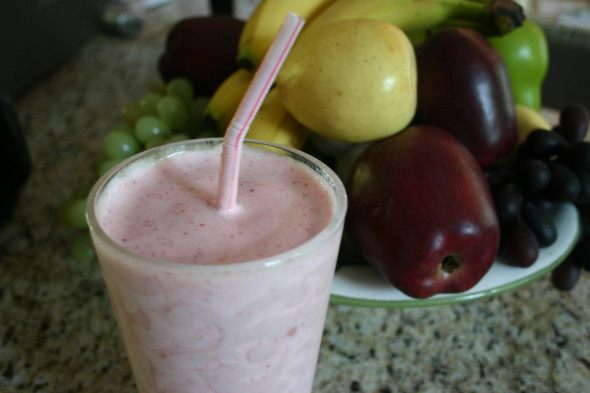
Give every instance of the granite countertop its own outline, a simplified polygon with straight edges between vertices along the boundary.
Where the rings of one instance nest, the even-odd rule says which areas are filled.
[[[98,263],[82,264],[70,258],[69,245],[78,231],[58,224],[55,210],[74,190],[93,179],[92,163],[99,155],[103,136],[119,121],[119,110],[128,100],[140,98],[158,78],[155,63],[162,50],[164,37],[171,24],[183,16],[169,7],[148,22],[138,37],[128,40],[100,35],[90,42],[72,59],[15,104],[27,138],[34,169],[24,189],[12,220],[0,230],[0,393],[31,392],[50,393],[73,392],[130,393],[136,391],[99,268]],[[590,276],[584,272],[576,288],[570,292],[559,292],[545,277],[517,289],[486,299],[446,306],[400,309],[364,308],[331,304],[328,312],[314,388],[315,393],[464,392],[586,392],[590,383]]]

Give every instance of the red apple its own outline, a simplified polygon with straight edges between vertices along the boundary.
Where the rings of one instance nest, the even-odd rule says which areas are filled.
[[[183,77],[188,79],[192,82],[196,95],[211,95],[223,81],[239,67],[237,63],[237,53],[238,41],[245,22],[229,16],[220,15],[205,17],[193,17],[184,19],[175,24],[167,36],[165,50],[158,62],[158,69],[165,82],[177,77]]]
[[[497,253],[499,241],[499,225],[489,188],[480,166],[466,148],[448,132],[430,125],[418,125],[410,127],[396,135],[373,144],[357,159],[347,186],[350,200],[346,226],[347,233],[367,261],[398,289],[411,297],[426,298],[439,293],[454,293],[466,291],[475,285],[489,269]]]
[[[501,55],[480,33],[470,29],[448,28],[431,34],[416,50],[416,55],[418,74],[418,102],[416,114],[417,122],[440,127],[457,137],[474,156],[482,167],[486,167],[513,150],[517,142],[517,132],[516,111],[507,67]]]

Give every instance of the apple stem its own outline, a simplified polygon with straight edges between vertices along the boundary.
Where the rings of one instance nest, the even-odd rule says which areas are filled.
[[[456,254],[451,254],[446,256],[443,260],[441,264],[441,267],[442,271],[448,274],[451,274],[461,266],[461,261],[462,263],[460,256]]]

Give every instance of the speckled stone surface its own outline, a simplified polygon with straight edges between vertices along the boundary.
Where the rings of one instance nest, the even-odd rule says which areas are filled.
[[[119,120],[119,110],[127,101],[141,97],[157,79],[155,63],[163,47],[163,39],[171,23],[183,17],[169,6],[150,18],[140,36],[130,41],[100,35],[36,88],[17,102],[17,109],[27,137],[34,168],[11,222],[0,230],[0,393],[26,392],[57,393],[73,392],[130,393],[136,391],[99,268],[97,264],[81,264],[70,258],[69,245],[78,231],[58,224],[55,209],[78,188],[93,180],[92,163],[100,154],[102,138]],[[513,291],[483,300],[433,308],[395,309],[367,308],[331,305],[328,313],[314,388],[315,393],[472,392],[544,392],[577,393],[590,391],[590,275],[584,272],[577,286],[571,293],[554,290],[547,276]]]

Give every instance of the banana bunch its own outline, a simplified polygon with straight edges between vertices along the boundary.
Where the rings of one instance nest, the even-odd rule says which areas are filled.
[[[262,0],[246,23],[239,40],[238,57],[240,63],[253,69],[259,65],[286,14],[293,11],[307,21],[299,40],[311,35],[319,28],[333,22],[348,19],[365,18],[381,20],[394,25],[403,30],[417,46],[428,32],[436,29],[448,27],[467,27],[472,28],[486,35],[502,35],[519,26],[524,18],[522,7],[511,0]]]
[[[271,89],[265,98],[250,126],[246,138],[272,142],[296,148],[301,149],[307,140],[310,131],[296,120],[281,104],[277,89]],[[252,71],[244,69],[238,69],[225,80],[214,93],[204,110],[204,115],[210,122],[214,123],[217,131],[223,134],[229,125],[254,75]]]
[[[231,120],[257,68],[264,56],[288,12],[293,12],[305,19],[306,23],[295,45],[306,39],[313,39],[315,31],[336,21],[364,18],[381,20],[394,25],[403,31],[414,45],[419,45],[428,32],[447,27],[467,27],[472,28],[486,35],[500,35],[508,32],[521,24],[524,17],[522,8],[512,0],[262,0],[247,21],[242,31],[238,45],[238,60],[242,67],[223,82],[211,98],[204,114],[215,122],[219,131],[223,133]],[[247,137],[287,144],[299,149],[305,142],[310,131],[298,122],[281,104],[277,94],[271,90],[251,126]]]

